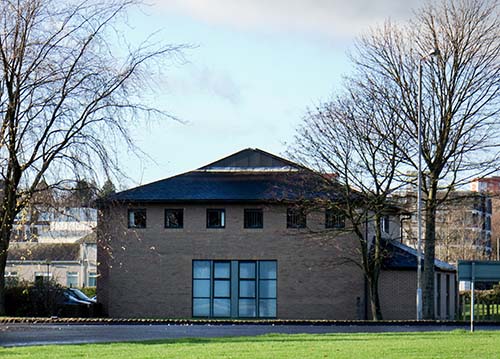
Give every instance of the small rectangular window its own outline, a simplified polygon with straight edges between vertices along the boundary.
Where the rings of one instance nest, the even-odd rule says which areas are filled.
[[[35,283],[42,283],[47,282],[51,279],[52,275],[52,273],[48,271],[46,272],[35,272]]]
[[[381,223],[380,221],[381,226],[381,230],[386,233],[390,233],[390,217],[386,215],[381,218]]]
[[[4,275],[5,281],[5,285],[8,286],[16,286],[18,283],[18,279],[17,272],[15,271],[6,271]]]
[[[96,287],[97,283],[97,273],[95,272],[89,272],[88,275],[88,284],[86,284],[90,287]]]
[[[289,207],[291,208],[287,208],[287,228],[305,228],[306,226],[306,213],[304,209],[303,208],[295,207]]]
[[[70,288],[78,287],[79,283],[78,278],[78,272],[67,272],[67,277],[66,286]]]
[[[183,228],[183,209],[165,209],[165,228]]]
[[[325,228],[345,228],[345,217],[340,211],[332,209],[327,209],[325,212]]]
[[[146,228],[146,209],[129,209],[128,212],[128,228]]]
[[[244,228],[263,228],[263,213],[262,209],[245,209],[244,212]]]
[[[225,210],[223,209],[207,209],[207,228],[224,228],[225,226]]]

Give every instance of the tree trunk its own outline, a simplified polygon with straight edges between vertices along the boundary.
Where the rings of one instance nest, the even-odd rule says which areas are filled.
[[[423,309],[423,319],[434,319],[435,314],[434,307],[434,279],[435,273],[434,269],[435,251],[435,242],[436,234],[435,230],[437,198],[436,197],[437,192],[434,188],[430,190],[426,203],[425,210],[425,234],[423,280],[422,286],[423,294],[422,298],[423,304],[422,311]]]
[[[5,269],[7,260],[10,235],[10,229],[13,225],[5,225],[3,222],[0,233],[0,316],[6,315],[5,294]]]
[[[372,315],[372,319],[375,321],[383,320],[380,301],[378,289],[378,276],[377,274],[377,279],[368,279],[369,289],[369,294],[370,306]]]

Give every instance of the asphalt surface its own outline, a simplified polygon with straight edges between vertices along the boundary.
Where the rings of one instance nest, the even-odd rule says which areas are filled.
[[[447,331],[459,329],[470,329],[464,325],[324,325],[205,325],[112,325],[92,324],[88,325],[72,324],[10,324],[0,324],[0,346],[6,347],[57,344],[70,344],[133,341],[185,338],[201,338],[235,336],[251,336],[272,333],[285,333],[289,334],[308,333],[314,334],[333,333],[402,332]],[[481,325],[476,327],[477,330],[500,330],[500,325]]]

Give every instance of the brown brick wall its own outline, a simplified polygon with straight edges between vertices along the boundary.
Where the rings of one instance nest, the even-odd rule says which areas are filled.
[[[387,320],[404,319],[416,319],[416,292],[417,284],[415,271],[406,271],[384,270],[381,273],[379,281],[379,292],[383,318]]]
[[[416,299],[417,277],[416,271],[402,270],[382,270],[379,282],[379,292],[382,310],[383,319],[389,320],[416,319]],[[438,311],[436,310],[436,319],[454,319],[456,308],[456,278],[454,273],[446,272],[436,272],[440,274],[441,288],[440,303],[441,311],[439,316],[437,316]],[[447,309],[446,298],[446,276],[449,276],[449,303]],[[435,284],[435,309],[438,304],[437,287]],[[448,309],[448,314],[445,310]]]
[[[364,300],[364,281],[361,270],[349,260],[356,258],[357,241],[354,237],[336,231],[328,236],[322,233],[324,217],[322,213],[308,215],[308,230],[286,229],[286,207],[281,205],[261,206],[247,205],[206,206],[200,205],[171,205],[135,206],[139,208],[147,208],[147,229],[128,229],[126,220],[127,206],[117,206],[100,218],[98,235],[100,240],[98,297],[112,317],[191,317],[192,259],[264,260],[269,259],[278,260],[277,318],[310,318],[355,319],[361,314],[356,299]],[[264,229],[243,229],[243,208],[264,207]],[[164,208],[184,208],[184,229],[164,229]],[[226,229],[206,229],[206,211],[208,207],[226,209]],[[111,249],[103,250],[103,244]]]

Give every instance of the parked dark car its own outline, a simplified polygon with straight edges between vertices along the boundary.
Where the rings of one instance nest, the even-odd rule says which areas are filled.
[[[101,312],[101,307],[96,301],[96,300],[87,296],[81,291],[75,288],[67,288],[64,292],[64,301],[62,309],[60,315],[64,317],[92,317],[99,316]]]
[[[77,304],[86,305],[92,305],[97,303],[96,300],[87,296],[81,291],[79,289],[73,288],[67,288],[64,293],[65,299],[65,304],[70,304],[79,305]]]

